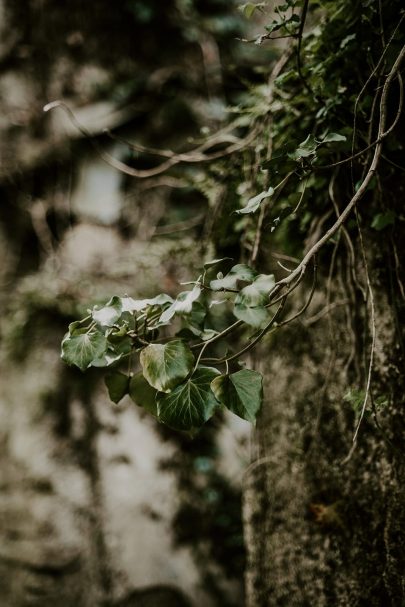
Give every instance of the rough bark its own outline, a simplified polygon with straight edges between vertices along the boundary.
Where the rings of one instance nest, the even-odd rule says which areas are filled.
[[[405,601],[404,518],[405,509],[404,426],[404,358],[402,325],[400,320],[404,307],[399,282],[404,276],[403,264],[393,269],[394,245],[399,252],[403,234],[397,225],[393,241],[370,229],[366,230],[366,249],[376,311],[376,332],[372,392],[377,414],[368,410],[360,428],[356,445],[350,457],[353,436],[358,417],[344,397],[350,389],[364,390],[370,354],[370,306],[367,313],[360,292],[353,301],[348,286],[351,280],[342,243],[338,249],[338,271],[333,276],[331,293],[326,287],[326,278],[318,286],[318,292],[304,319],[286,327],[262,348],[260,365],[266,376],[266,398],[257,432],[258,449],[257,460],[247,472],[244,508],[248,554],[246,581],[249,607],[381,607],[402,607]],[[358,275],[364,285],[364,269],[359,261]],[[297,308],[306,295],[302,292],[296,298]],[[333,301],[340,301],[344,304],[333,308]],[[330,302],[329,314],[321,313]],[[339,286],[339,275],[345,277]]]

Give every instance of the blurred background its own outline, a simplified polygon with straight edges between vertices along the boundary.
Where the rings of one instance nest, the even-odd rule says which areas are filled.
[[[226,170],[190,164],[163,174],[153,170],[162,160],[142,147],[172,150],[190,149],[224,126],[229,105],[236,102],[254,65],[269,60],[264,50],[237,40],[247,34],[241,13],[230,0],[135,0],[111,1],[0,0],[0,278],[1,282],[0,499],[0,604],[4,607],[42,606],[235,607],[243,605],[244,548],[241,515],[242,471],[250,460],[250,425],[232,416],[212,421],[193,441],[158,424],[127,398],[112,406],[99,373],[74,371],[59,360],[60,343],[68,323],[96,302],[104,302],[113,294],[149,297],[163,291],[175,296],[182,281],[193,279],[207,254],[234,252],[238,239],[213,234],[212,218],[218,213],[220,190],[212,182],[226,182]],[[106,155],[141,173],[137,179],[106,163]],[[61,105],[45,113],[42,107],[58,99],[68,105],[73,117]],[[135,150],[125,142],[137,141]]]

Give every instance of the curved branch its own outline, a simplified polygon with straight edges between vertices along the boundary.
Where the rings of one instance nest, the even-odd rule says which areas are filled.
[[[336,232],[342,225],[355,206],[363,197],[371,180],[376,172],[382,149],[382,141],[379,141],[376,145],[372,161],[367,173],[359,188],[336,221],[332,226],[312,247],[307,253],[294,271],[288,276],[278,282],[275,286],[286,285],[293,281],[298,275],[304,271],[309,261]],[[379,140],[385,132],[387,108],[387,100],[389,89],[393,80],[396,75],[405,56],[405,44],[398,55],[385,81],[380,102],[380,117],[378,135]]]

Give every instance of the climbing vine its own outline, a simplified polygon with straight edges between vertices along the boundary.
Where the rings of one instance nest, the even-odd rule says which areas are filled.
[[[129,148],[160,159],[152,168],[145,169],[118,161],[99,149],[105,161],[136,179],[152,179],[161,174],[180,175],[212,202],[214,242],[216,228],[233,232],[239,245],[238,259],[227,257],[206,261],[189,287],[175,298],[163,293],[147,300],[115,295],[105,305],[92,307],[86,318],[71,323],[62,343],[62,359],[84,371],[89,367],[108,367],[105,379],[111,400],[118,403],[126,394],[165,424],[177,430],[195,432],[222,406],[254,424],[262,402],[262,377],[257,371],[246,368],[242,357],[266,336],[305,314],[316,288],[318,266],[326,243],[338,243],[342,233],[349,253],[353,255],[353,234],[358,230],[365,271],[365,283],[358,285],[371,314],[371,347],[358,423],[362,420],[369,400],[375,343],[374,303],[360,229],[358,205],[364,197],[371,201],[364,217],[372,230],[394,229],[399,214],[381,194],[399,165],[390,157],[403,147],[397,136],[403,105],[403,83],[401,73],[405,56],[403,25],[405,14],[400,2],[329,0],[287,0],[277,3],[247,3],[239,7],[248,20],[258,15],[264,31],[243,44],[262,47],[277,38],[283,41],[270,73],[254,84],[246,85],[237,105],[229,109],[229,124],[191,149],[179,152],[149,148],[127,141]],[[307,299],[301,310],[291,312],[290,296],[310,272],[312,277]],[[60,101],[47,105],[46,111],[60,106],[70,112]],[[277,264],[268,271],[270,256]],[[193,165],[200,167],[198,173],[188,170]],[[359,57],[353,69],[351,57]]]

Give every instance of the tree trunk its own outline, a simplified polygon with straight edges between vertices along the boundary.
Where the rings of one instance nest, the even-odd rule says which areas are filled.
[[[336,271],[331,272],[332,280],[324,276],[305,318],[282,329],[262,348],[260,366],[266,374],[266,398],[257,432],[258,457],[247,472],[244,508],[248,554],[247,585],[248,607],[382,607],[402,607],[405,603],[405,561],[403,548],[405,537],[404,401],[405,385],[401,314],[404,310],[403,290],[404,268],[398,257],[404,235],[403,224],[383,233],[370,229],[363,231],[374,306],[375,322],[361,255],[354,273],[350,270],[344,238],[336,243]],[[365,394],[372,349],[373,353],[372,381],[369,400],[354,445],[353,440]],[[301,291],[296,297],[296,305],[302,304],[306,294]],[[361,293],[368,297],[367,312]],[[320,265],[324,270],[328,265],[324,258]],[[372,345],[373,323],[375,328],[375,341]],[[354,244],[361,250],[358,237]]]

